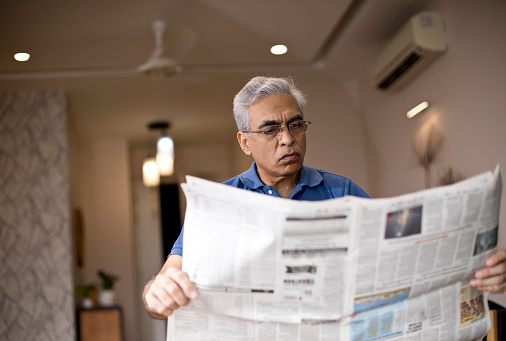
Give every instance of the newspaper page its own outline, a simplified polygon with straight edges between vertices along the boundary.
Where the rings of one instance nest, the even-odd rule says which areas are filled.
[[[386,199],[370,199],[347,197],[315,202],[286,200],[251,192],[189,176],[183,187],[187,200],[185,223],[183,269],[199,289],[200,297],[175,312],[168,320],[167,340],[364,340],[481,340],[490,327],[486,294],[468,285],[476,270],[484,267],[485,259],[497,249],[498,221],[502,183],[501,172],[497,167],[494,173],[488,172],[450,186],[440,187]]]

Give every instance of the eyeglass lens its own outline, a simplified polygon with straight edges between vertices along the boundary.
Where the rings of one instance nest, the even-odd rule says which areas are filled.
[[[283,131],[284,128],[287,128],[291,134],[298,135],[305,133],[308,129],[308,123],[304,122],[305,121],[302,121],[298,122],[293,122],[289,124],[286,126],[273,126],[268,129],[264,130],[264,134],[272,137],[276,136]]]

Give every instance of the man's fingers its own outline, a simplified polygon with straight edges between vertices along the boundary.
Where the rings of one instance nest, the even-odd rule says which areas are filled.
[[[485,268],[480,270],[476,272],[475,277],[477,279],[483,279],[483,280],[491,277],[505,275],[506,273],[506,263],[502,262],[497,265],[490,267]]]
[[[471,285],[483,291],[488,291],[492,293],[503,293],[506,289],[506,250],[501,249],[488,258],[487,257],[486,263],[487,267],[480,270],[475,273],[475,277],[470,282]]]
[[[198,293],[195,287],[187,275],[187,274],[176,268],[169,268],[166,272],[158,274],[151,285],[145,296],[145,300],[148,306],[151,311],[164,317],[167,317],[172,314],[174,310],[189,303],[190,298],[198,298]]]
[[[493,284],[489,285],[479,285],[477,288],[482,291],[487,291],[494,294],[500,294],[505,292],[506,290],[506,284]]]
[[[485,278],[477,279],[472,280],[479,286],[484,286],[499,285],[504,283],[506,278],[505,275],[501,274],[502,275],[493,276]]]
[[[180,306],[188,304],[188,299],[185,295],[182,290],[176,282],[167,274],[161,274],[156,277],[154,282],[150,290],[156,301],[160,302],[161,305],[165,308],[171,309],[175,309]]]
[[[158,284],[161,286],[161,290],[157,291],[156,293],[159,299],[165,306],[170,308],[175,309],[180,306],[188,305],[189,300],[184,293],[180,286],[170,278],[166,278]]]
[[[174,271],[166,271],[170,277],[178,286],[182,290],[185,295],[186,305],[188,302],[186,298],[188,297],[192,299],[198,298],[198,292],[196,288],[189,278],[187,274],[179,270]],[[180,305],[185,305],[180,303],[177,299],[176,302]]]
[[[486,265],[489,267],[495,266],[495,265],[505,261],[506,259],[506,250],[502,249],[499,250],[489,257],[488,257],[486,261]]]
[[[156,293],[152,291],[146,294],[146,301],[148,304],[149,310],[154,313],[161,316],[157,316],[155,317],[162,318],[166,318],[171,315],[176,307],[175,301],[174,303],[173,301],[172,306],[168,305],[161,300]]]
[[[473,279],[470,281],[470,285],[482,291],[487,291],[496,294],[501,293],[505,293],[506,289],[505,277],[502,275],[500,276],[496,276],[485,279]]]

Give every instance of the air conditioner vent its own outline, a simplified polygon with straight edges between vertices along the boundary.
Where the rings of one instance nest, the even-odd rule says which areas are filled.
[[[374,84],[378,89],[385,90],[396,90],[403,86],[417,75],[433,61],[447,50],[447,46],[444,31],[444,25],[442,16],[439,12],[431,11],[420,13],[412,17],[390,41],[380,54],[374,66],[372,79]]]
[[[419,61],[422,55],[416,52],[412,52],[384,79],[378,86],[379,89],[387,89],[400,77],[418,61]]]

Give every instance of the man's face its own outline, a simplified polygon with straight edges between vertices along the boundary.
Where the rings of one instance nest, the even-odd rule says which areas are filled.
[[[271,137],[258,133],[252,133],[248,137],[248,133],[238,132],[238,139],[242,149],[248,155],[252,155],[257,164],[257,172],[264,183],[269,184],[274,183],[284,178],[294,176],[296,177],[303,163],[306,149],[306,134],[292,135],[285,126],[293,122],[302,120],[302,116],[298,105],[294,98],[290,95],[273,95],[260,99],[248,108],[250,129],[252,131],[264,130],[273,125],[280,125],[285,127],[277,136]]]

